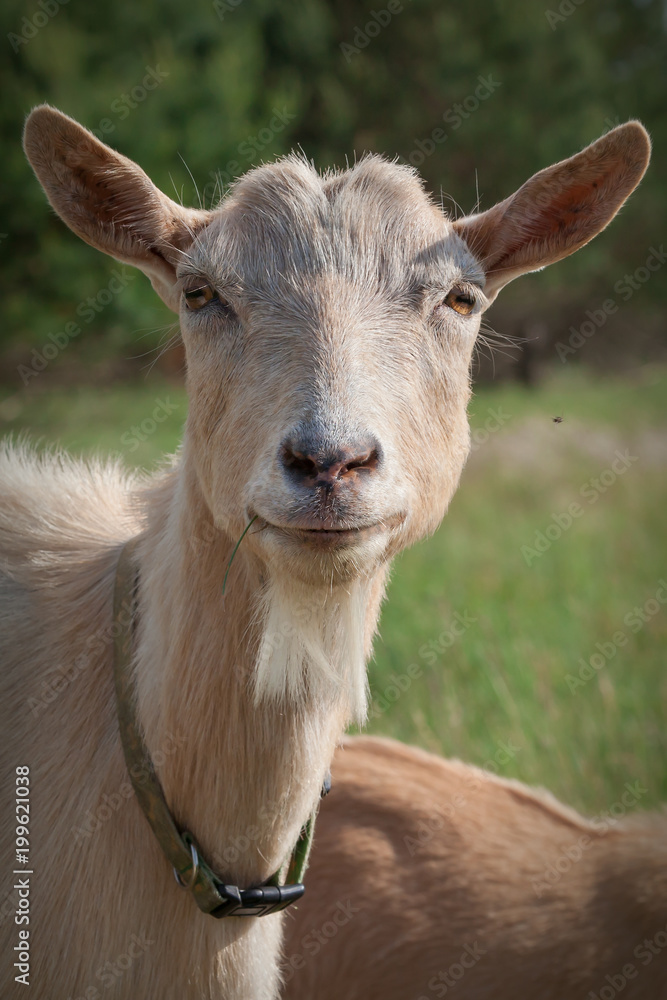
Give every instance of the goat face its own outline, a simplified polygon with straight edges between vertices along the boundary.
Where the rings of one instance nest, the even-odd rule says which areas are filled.
[[[26,152],[57,213],[86,241],[147,273],[163,300],[180,312],[188,359],[190,402],[186,450],[216,525],[235,538],[255,515],[260,530],[249,534],[246,547],[269,567],[314,583],[367,575],[395,552],[437,526],[456,486],[467,452],[468,366],[482,311],[507,281],[564,257],[585,244],[610,221],[644,174],[650,154],[649,136],[637,121],[619,126],[576,155],[534,175],[516,193],[485,212],[452,222],[427,198],[412,170],[370,156],[345,173],[320,176],[297,156],[249,172],[215,211],[185,209],[162,194],[136,164],[107,147],[66,115],[44,105],[29,115],[24,138]]]
[[[484,272],[442,212],[429,201],[411,170],[372,157],[340,176],[323,179],[302,159],[291,158],[246,174],[192,245],[178,270],[182,288],[181,324],[187,351],[190,400],[189,432],[197,439],[198,475],[216,523],[237,534],[257,514],[258,528],[247,539],[263,560],[306,578],[361,574],[438,525],[457,483],[468,449],[467,404],[469,361],[484,304]]]

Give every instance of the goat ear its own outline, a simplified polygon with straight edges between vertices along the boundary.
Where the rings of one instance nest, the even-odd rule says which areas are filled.
[[[157,292],[169,307],[178,312],[175,267],[181,250],[191,244],[196,234],[210,219],[212,213],[184,208],[161,193],[138,166],[100,141],[74,120],[48,105],[41,105],[34,109],[27,120],[24,133],[24,150],[54,209],[70,228],[86,242],[120,261],[136,266],[146,273]]]
[[[650,142],[647,132],[639,122],[631,121],[614,129],[576,155],[539,172],[526,182],[515,194],[483,213],[463,218],[454,223],[454,228],[465,241],[486,272],[485,294],[492,300],[503,286],[521,274],[539,269],[576,251],[604,229],[642,178],[650,157]]]

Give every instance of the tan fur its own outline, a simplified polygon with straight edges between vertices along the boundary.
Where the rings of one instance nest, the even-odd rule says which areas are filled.
[[[13,791],[17,764],[31,767],[31,996],[37,1000],[67,997],[266,1000],[275,997],[282,916],[217,921],[201,914],[178,886],[129,789],[117,735],[111,665],[111,600],[116,561],[123,541],[139,534],[140,587],[135,663],[139,718],[176,821],[194,834],[206,859],[226,881],[245,886],[263,882],[287,857],[316,800],[335,745],[348,721],[364,713],[365,670],[391,556],[438,526],[456,487],[468,450],[468,367],[485,299],[485,271],[457,227],[428,199],[413,171],[371,156],[344,173],[320,177],[304,159],[294,156],[250,172],[212,213],[182,209],[158,191],[141,170],[53,108],[35,109],[26,124],[25,150],[56,211],[88,243],[144,270],[166,302],[179,311],[188,364],[189,412],[182,449],[171,465],[151,479],[127,476],[121,470],[8,448],[3,455],[0,515],[3,608],[2,733],[2,844],[13,840]],[[607,222],[645,169],[650,143],[639,125],[627,125],[605,138],[606,209],[597,206],[594,179],[572,160],[569,189],[577,194],[581,227],[569,226],[564,253]],[[527,201],[474,231],[488,256],[495,243],[521,258],[512,274],[540,266],[553,255],[563,191],[558,181],[553,206],[520,244],[513,235]],[[287,437],[310,434],[323,454],[376,441],[372,466],[346,466],[329,493],[299,485],[283,465]],[[12,877],[3,869],[2,955],[9,956],[17,932],[12,913]],[[205,310],[186,308],[183,292],[207,283],[217,292]],[[443,300],[455,288],[471,289],[477,305],[463,317]],[[258,519],[242,542],[222,595],[222,579],[234,544],[254,515]],[[346,544],[322,548],[325,529],[348,532]],[[132,935],[143,935],[144,950],[127,962]],[[24,996],[24,987],[7,975],[9,998]]]
[[[431,1000],[451,996],[459,1000],[582,1000],[619,995],[630,1000],[664,1000],[667,996],[667,813],[618,818],[622,808],[590,822],[541,792],[456,761],[445,760],[387,739],[350,738],[334,758],[332,791],[321,807],[308,877],[308,893],[301,906],[287,917],[284,953],[285,1000]]]

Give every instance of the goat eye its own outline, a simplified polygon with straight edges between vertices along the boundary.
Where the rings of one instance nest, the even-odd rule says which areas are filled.
[[[186,308],[190,310],[197,310],[202,308],[208,304],[216,295],[215,290],[209,285],[202,285],[202,286],[184,291],[184,296]]]
[[[459,314],[464,315],[470,314],[474,309],[476,302],[475,298],[466,291],[458,287],[454,287],[445,298],[444,303]]]

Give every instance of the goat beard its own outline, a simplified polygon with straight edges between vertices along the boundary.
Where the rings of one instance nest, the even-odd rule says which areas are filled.
[[[357,579],[336,587],[319,589],[293,578],[275,577],[268,582],[259,600],[258,611],[261,631],[254,673],[254,692],[256,705],[266,701],[289,702],[294,706],[309,704],[330,705],[333,701],[346,706],[348,719],[361,724],[367,716],[367,684],[365,664],[365,617],[370,583],[365,579]]]

